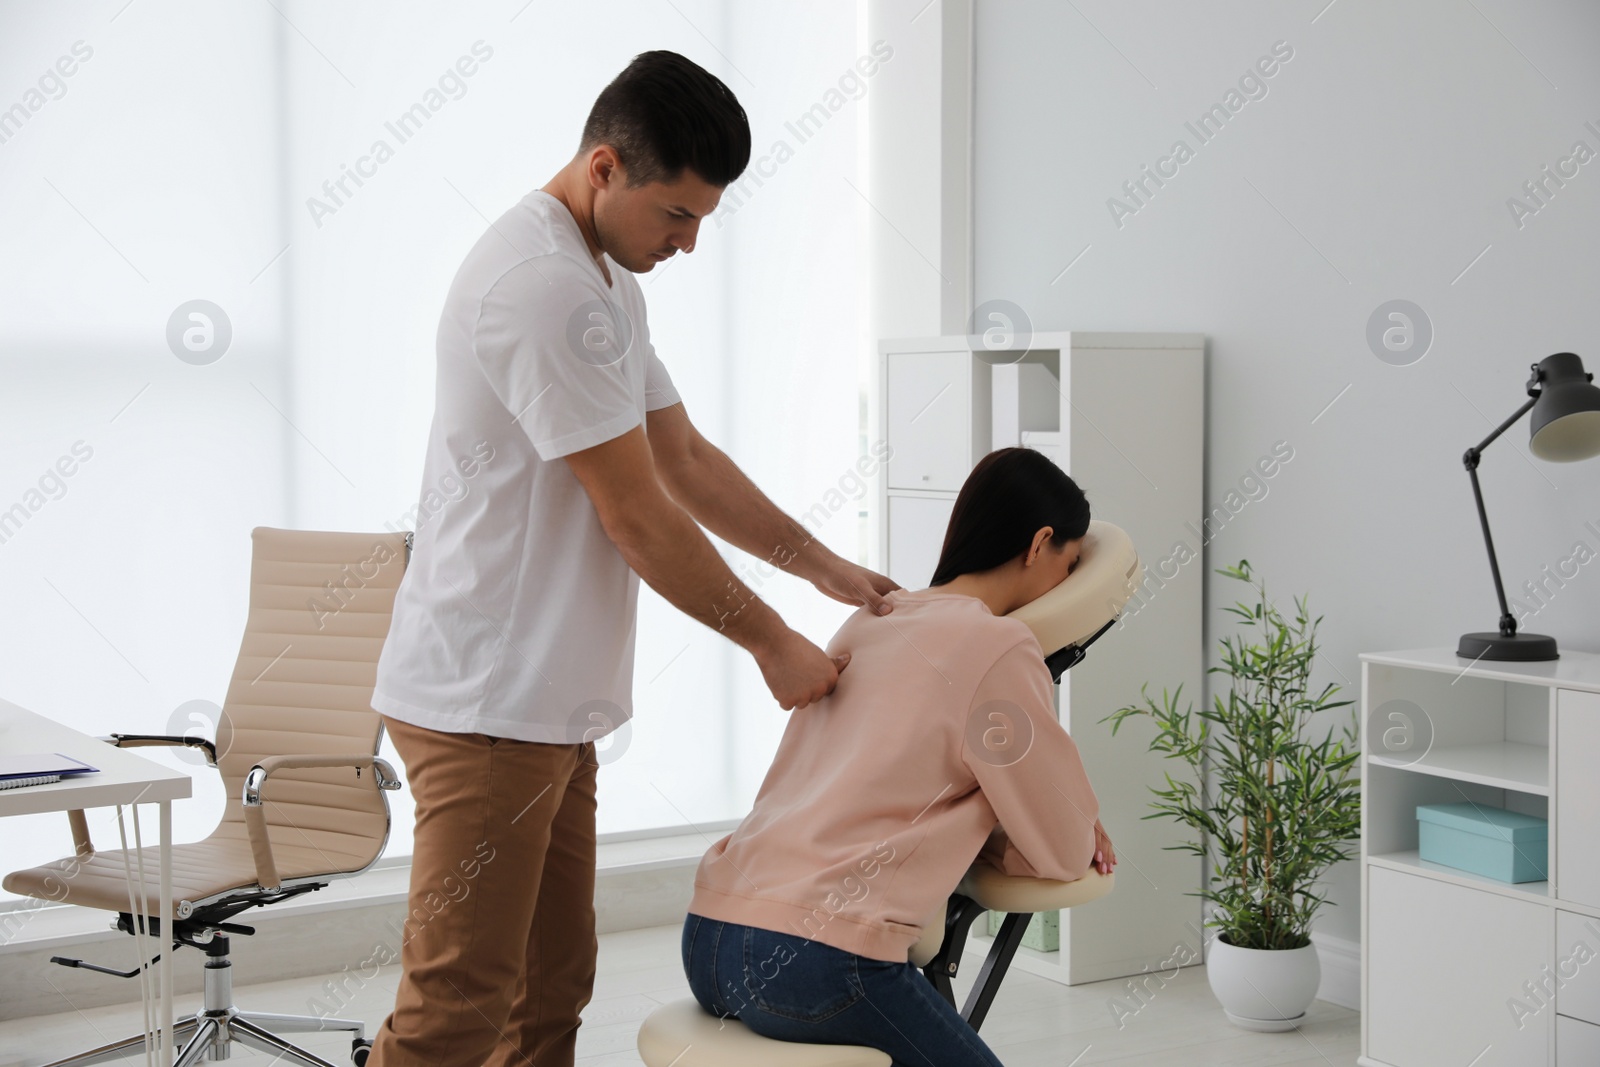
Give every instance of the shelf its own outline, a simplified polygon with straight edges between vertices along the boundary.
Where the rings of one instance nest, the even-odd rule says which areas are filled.
[[[1126,501],[1114,518],[1137,545],[1157,546],[1204,517],[1204,335],[1018,333],[1009,347],[991,349],[980,331],[998,323],[979,311],[976,333],[932,338],[881,338],[877,344],[874,432],[891,447],[893,459],[874,481],[875,568],[909,589],[927,585],[938,561],[953,505],[973,468],[999,444],[1019,444],[1023,436],[1083,486],[1127,484],[1130,462],[1161,486],[1159,495]],[[1100,644],[1086,662],[1064,676],[1055,697],[1086,765],[1097,767],[1096,789],[1102,808],[1138,813],[1149,809],[1148,781],[1161,779],[1164,760],[1095,723],[1072,723],[1072,708],[1114,708],[1138,699],[1139,678],[1160,677],[1195,689],[1206,680],[1197,588],[1175,593],[1171,587],[1143,610],[1154,613]],[[1056,982],[1084,982],[1136,976],[1202,921],[1201,867],[1180,850],[1186,835],[1170,822],[1132,820],[1119,831],[1118,849],[1137,858],[1146,876],[1096,904],[1087,921],[1061,925],[1061,950],[1044,959],[1020,951],[1012,968],[1035,967]],[[1107,447],[1083,413],[1097,426],[1140,425],[1140,433]]]
[[[1469,888],[1490,890],[1506,896],[1549,903],[1552,899],[1549,881],[1517,883],[1507,883],[1429,861],[1422,860],[1416,850],[1367,855],[1367,862],[1372,865],[1414,874],[1422,874]]]
[[[1360,653],[1361,662],[1450,674],[1454,678],[1468,676],[1517,683],[1600,692],[1600,654],[1562,649],[1558,660],[1526,662],[1480,660],[1474,661],[1455,655],[1454,648],[1425,648],[1377,653]]]
[[[1447,647],[1360,654],[1363,720],[1361,868],[1362,1064],[1507,1063],[1554,1064],[1555,1010],[1547,995],[1533,1016],[1505,1012],[1506,993],[1524,978],[1557,967],[1556,921],[1566,912],[1593,920],[1600,906],[1573,904],[1565,894],[1600,903],[1600,852],[1595,849],[1592,825],[1600,818],[1600,780],[1588,772],[1600,745],[1600,655],[1563,649],[1560,659],[1546,662],[1472,661]],[[1421,857],[1417,845],[1428,836],[1416,817],[1419,806],[1444,804],[1503,809],[1546,819],[1547,838],[1517,846],[1549,873],[1545,880],[1512,883]],[[1474,866],[1443,851],[1439,857]]]
[[[1431,750],[1418,761],[1369,754],[1368,763],[1544,796],[1549,796],[1549,751],[1545,746],[1503,741],[1482,744],[1438,747]]]

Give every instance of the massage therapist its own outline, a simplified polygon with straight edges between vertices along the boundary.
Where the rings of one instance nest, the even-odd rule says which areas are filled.
[[[375,1038],[371,1067],[571,1066],[582,1009],[591,998],[597,948],[594,917],[596,738],[630,716],[638,580],[751,653],[781,708],[802,708],[831,692],[849,655],[831,658],[755,597],[720,557],[700,528],[811,583],[834,600],[886,613],[895,582],[836,556],[781,511],[693,426],[650,337],[638,274],[695,247],[698,227],[749,162],[750,132],[743,108],[722,81],[680,55],[660,50],[639,55],[596,99],[571,162],[493,223],[468,253],[449,290],[437,335],[436,407],[424,460],[425,488],[468,468],[486,440],[491,458],[473,471],[475,490],[420,523],[371,697],[404,761],[416,808],[414,853],[397,1003]]]

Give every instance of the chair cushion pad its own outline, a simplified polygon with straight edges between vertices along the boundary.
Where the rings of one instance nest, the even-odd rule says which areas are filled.
[[[94,852],[89,858],[66,858],[6,875],[3,881],[5,891],[59,903],[63,902],[115,912],[129,911],[129,892],[125,878],[123,849]],[[174,915],[183,914],[182,903],[198,904],[237,891],[251,892],[258,889],[255,865],[249,842],[225,825],[205,841],[172,846]],[[372,858],[334,854],[312,845],[274,841],[274,854],[281,877],[285,880],[361,870]],[[147,902],[152,914],[159,910],[159,868],[157,847],[148,843],[144,848]],[[137,853],[130,849],[129,862],[138,885]]]
[[[642,1024],[637,1039],[638,1050],[646,1067],[827,1067],[891,1067],[890,1055],[875,1049],[849,1045],[807,1044],[774,1040],[758,1036],[736,1019],[719,1019],[705,1012],[694,998],[686,998],[657,1008]]]

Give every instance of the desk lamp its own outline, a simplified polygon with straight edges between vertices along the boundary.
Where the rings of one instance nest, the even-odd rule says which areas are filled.
[[[1537,457],[1554,462],[1572,462],[1600,455],[1600,387],[1591,384],[1594,374],[1585,372],[1580,357],[1570,352],[1550,355],[1534,365],[1526,387],[1530,399],[1476,446],[1464,453],[1464,464],[1470,476],[1501,611],[1498,632],[1479,632],[1462,634],[1456,654],[1463,658],[1511,661],[1544,661],[1558,659],[1557,642],[1550,636],[1517,632],[1517,622],[1508,608],[1477,474],[1481,451],[1531,409],[1529,450]]]

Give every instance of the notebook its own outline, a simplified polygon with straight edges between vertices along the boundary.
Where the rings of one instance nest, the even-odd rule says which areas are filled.
[[[48,774],[39,776],[25,777],[12,777],[0,779],[0,791],[39,785],[57,783],[62,779],[60,774]]]
[[[28,779],[53,775],[65,777],[97,772],[98,769],[78,760],[56,753],[22,754],[0,755],[0,785],[11,779]]]

